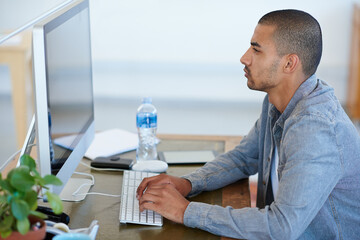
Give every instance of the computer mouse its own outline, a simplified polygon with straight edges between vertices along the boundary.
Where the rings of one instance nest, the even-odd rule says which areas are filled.
[[[161,173],[159,172],[164,172],[167,170],[168,166],[168,165],[166,162],[158,160],[145,160],[141,161],[137,161],[132,167],[132,170],[139,171],[154,172]]]

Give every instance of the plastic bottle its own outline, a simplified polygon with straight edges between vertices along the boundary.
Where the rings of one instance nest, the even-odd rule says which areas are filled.
[[[138,131],[139,141],[139,145],[136,152],[136,157],[137,161],[150,160],[156,160],[157,158],[156,140],[157,120],[157,112],[156,108],[152,104],[152,100],[149,96],[145,98],[143,98],[142,103],[137,110],[136,121]]]

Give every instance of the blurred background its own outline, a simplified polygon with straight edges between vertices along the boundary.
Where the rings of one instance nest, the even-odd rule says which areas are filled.
[[[360,0],[310,0],[296,1],[274,0],[241,1],[235,0],[182,0],[90,0],[93,65],[93,81],[94,85],[96,130],[104,130],[116,127],[135,132],[135,113],[143,97],[150,96],[158,110],[158,133],[165,133],[215,135],[246,135],[259,116],[264,93],[251,91],[247,88],[242,65],[238,60],[248,48],[255,27],[260,17],[272,10],[292,8],[307,11],[317,19],[322,27],[323,35],[323,56],[316,75],[333,86],[340,102],[345,106],[348,95],[348,84],[351,47],[353,5]],[[21,146],[16,136],[15,121],[12,75],[6,60],[0,62],[0,163],[6,159]],[[60,0],[0,0],[0,38],[65,2]],[[27,44],[27,50],[23,49],[25,65],[29,63],[29,68],[25,67],[26,95],[29,104],[24,107],[25,117],[28,124],[33,111],[31,101],[31,56],[28,55],[31,45]],[[21,33],[0,45],[0,50],[20,45],[26,38],[26,33]]]

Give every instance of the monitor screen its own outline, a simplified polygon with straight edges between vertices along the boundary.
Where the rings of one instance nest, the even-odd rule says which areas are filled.
[[[33,61],[35,88],[36,123],[38,154],[41,175],[55,174],[63,181],[64,185],[60,187],[55,187],[51,190],[59,195],[66,182],[72,175],[94,137],[94,119],[92,73],[89,10],[89,4],[87,0],[76,2],[53,14],[33,27]],[[63,147],[57,144],[59,139],[66,139],[68,148]]]

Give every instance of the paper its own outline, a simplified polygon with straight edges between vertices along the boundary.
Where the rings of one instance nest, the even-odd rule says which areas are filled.
[[[106,157],[137,149],[138,143],[138,135],[134,133],[120,129],[111,129],[102,132],[96,133],[93,141],[85,154],[85,158],[86,157],[93,160],[97,157]],[[64,147],[69,148],[71,143],[71,136],[61,138],[57,139],[54,142],[59,145]]]
[[[95,137],[89,148],[85,154],[85,157],[92,159],[92,160],[100,156],[107,157],[113,155],[118,154],[136,149],[138,145],[138,136],[137,134],[120,129],[111,129],[106,131],[100,132],[95,134]]]

